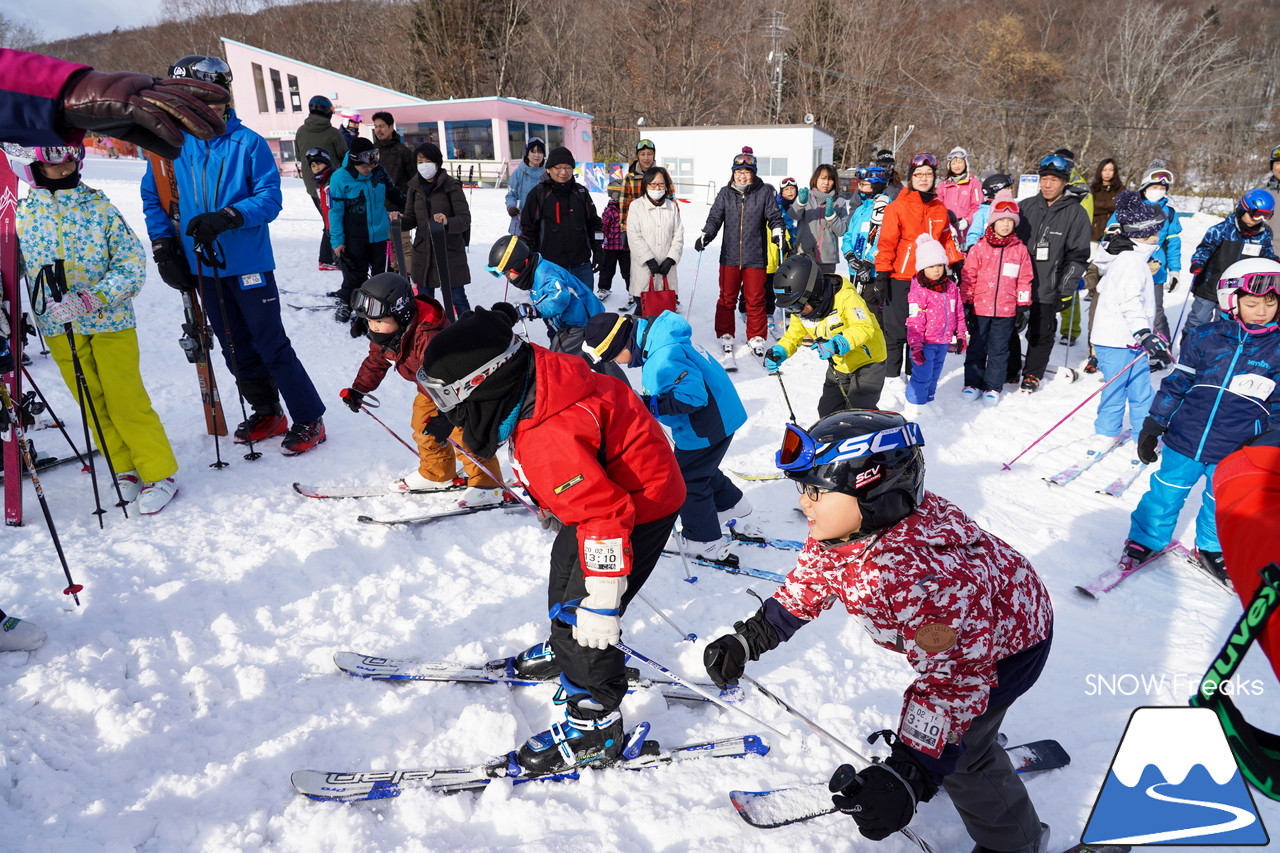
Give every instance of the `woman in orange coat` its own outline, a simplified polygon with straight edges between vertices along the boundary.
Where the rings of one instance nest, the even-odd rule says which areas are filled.
[[[917,237],[924,233],[941,243],[946,253],[949,266],[962,261],[963,257],[956,245],[946,206],[938,199],[935,191],[937,158],[928,152],[913,157],[908,168],[907,185],[885,209],[876,258],[876,277],[863,295],[877,317],[885,337],[887,349],[885,365],[887,378],[899,377],[904,361],[909,284],[915,273],[914,251]]]

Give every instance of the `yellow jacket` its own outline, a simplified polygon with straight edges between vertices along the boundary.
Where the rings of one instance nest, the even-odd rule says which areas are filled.
[[[831,363],[837,372],[849,374],[869,364],[884,361],[886,356],[885,339],[875,317],[850,281],[842,276],[831,276],[839,278],[842,283],[834,298],[832,309],[822,318],[807,319],[793,313],[786,332],[777,343],[786,350],[788,358],[799,349],[806,337],[816,341],[830,339],[840,334],[849,341],[850,349],[847,353],[832,358]]]

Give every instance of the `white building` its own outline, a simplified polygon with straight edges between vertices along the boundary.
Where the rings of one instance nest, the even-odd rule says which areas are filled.
[[[806,186],[813,171],[819,164],[832,162],[834,138],[830,133],[816,125],[799,124],[791,125],[671,127],[639,127],[640,138],[651,140],[655,145],[658,164],[667,168],[683,195],[710,200],[718,189],[730,181],[733,160],[745,146],[751,147],[758,161],[758,176],[776,187],[784,177],[793,177],[802,186]]]

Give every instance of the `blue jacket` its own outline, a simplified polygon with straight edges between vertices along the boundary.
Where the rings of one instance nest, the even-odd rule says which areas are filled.
[[[745,409],[733,384],[724,368],[691,344],[691,326],[682,318],[669,310],[653,318],[636,318],[635,338],[643,355],[642,378],[642,394],[647,397],[664,397],[657,419],[670,429],[675,446],[678,450],[692,450],[705,448],[731,435],[747,421]]]
[[[180,238],[191,272],[197,272],[193,240],[185,234],[189,220],[202,213],[219,211],[228,206],[234,207],[244,219],[241,227],[223,232],[215,241],[227,266],[216,275],[231,276],[269,271],[275,268],[268,224],[278,216],[282,207],[279,171],[266,140],[243,125],[232,109],[227,120],[225,133],[209,141],[202,141],[188,134],[178,157],[174,162],[179,194],[180,234],[174,235],[172,225],[160,203],[154,176],[149,161],[140,188],[149,240],[176,236]]]
[[[585,327],[589,318],[605,310],[604,305],[582,281],[562,267],[538,256],[531,291],[532,300],[540,315],[558,330],[568,327]]]
[[[983,236],[987,226],[992,204],[991,200],[986,200],[978,207],[971,218],[963,246],[966,251],[972,248]]]
[[[1176,212],[1168,202],[1167,198],[1163,198],[1156,202],[1148,202],[1160,207],[1165,215],[1166,221],[1159,232],[1155,250],[1150,259],[1158,262],[1161,267],[1152,275],[1155,285],[1162,285],[1166,282],[1168,272],[1181,272],[1181,242],[1180,235],[1182,231]],[[1109,218],[1107,224],[1108,229],[1119,222],[1114,212]]]
[[[505,204],[509,207],[513,206],[523,208],[528,192],[540,183],[547,172],[544,167],[533,167],[523,162],[511,172],[508,191],[505,197]]]
[[[1239,260],[1253,257],[1276,258],[1272,243],[1272,232],[1264,222],[1254,233],[1246,235],[1241,231],[1239,218],[1240,212],[1238,208],[1223,221],[1209,228],[1191,257],[1190,268],[1195,275],[1193,286],[1195,296],[1216,302],[1216,291],[1218,282],[1227,267]]]
[[[329,184],[330,200],[329,226],[332,246],[345,245],[348,239],[357,239],[363,235],[347,234],[344,218],[350,216],[356,221],[364,221],[368,243],[384,241],[389,238],[389,220],[385,207],[386,185],[370,176],[363,176],[349,167],[350,153],[344,156],[342,168],[335,170]]]
[[[1163,381],[1150,409],[1150,416],[1168,429],[1163,442],[1178,452],[1203,464],[1217,464],[1245,439],[1269,429],[1280,427],[1280,394],[1277,390],[1277,380],[1280,376],[1280,328],[1273,326],[1264,334],[1247,334],[1234,319],[1206,323],[1190,331],[1175,369]]]
[[[876,242],[870,235],[875,196],[864,199],[851,212],[845,233],[841,241],[841,251],[842,257],[852,251],[859,258],[874,263],[876,250]]]

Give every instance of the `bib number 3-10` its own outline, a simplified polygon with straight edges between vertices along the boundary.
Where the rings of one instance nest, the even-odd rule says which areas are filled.
[[[621,537],[610,539],[586,539],[583,544],[583,566],[585,574],[610,575],[627,574],[624,550],[624,541]]]

